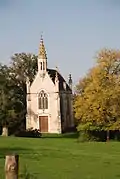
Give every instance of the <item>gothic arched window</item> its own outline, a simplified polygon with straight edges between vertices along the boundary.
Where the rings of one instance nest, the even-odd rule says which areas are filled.
[[[38,105],[39,109],[48,109],[48,97],[47,92],[46,94],[43,90],[39,93],[38,100]]]

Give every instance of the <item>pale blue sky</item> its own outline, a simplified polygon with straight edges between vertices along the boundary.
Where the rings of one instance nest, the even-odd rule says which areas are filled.
[[[7,64],[10,62],[10,58],[14,53],[21,52],[29,52],[37,54],[38,50],[41,33],[43,31],[44,42],[46,47],[48,58],[48,63],[49,67],[53,68],[57,65],[60,71],[66,79],[70,71],[72,74],[74,82],[75,84],[80,77],[81,77],[94,65],[95,61],[94,57],[99,50],[105,47],[108,48],[113,48],[120,49],[120,0],[0,0],[0,62]]]

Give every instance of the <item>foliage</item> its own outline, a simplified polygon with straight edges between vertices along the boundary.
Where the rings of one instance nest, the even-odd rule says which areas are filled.
[[[15,136],[20,137],[27,137],[36,138],[40,138],[41,136],[41,134],[39,130],[37,129],[29,128],[31,129],[24,130],[24,129],[19,131],[18,129],[15,133]]]
[[[25,128],[25,124],[26,106],[26,80],[29,76],[30,81],[32,82],[34,77],[35,77],[37,70],[37,56],[33,55],[34,54],[18,53],[20,54],[15,54],[11,57],[11,61],[10,66],[2,65],[0,65],[0,123],[3,127],[3,125],[7,125],[9,128],[10,134],[20,127]]]
[[[11,81],[14,87],[14,95],[16,103],[15,105],[17,113],[17,119],[18,119],[16,124],[12,124],[14,125],[14,129],[19,128],[19,127],[25,129],[25,125],[26,107],[26,79],[29,78],[30,82],[32,82],[36,74],[37,70],[37,56],[33,54],[27,53],[29,54],[23,53],[17,53],[19,54],[14,54],[11,58],[11,64],[9,68],[10,68],[10,73],[9,73]],[[12,129],[13,131],[13,127],[12,125]]]
[[[97,62],[96,66],[93,67],[83,79],[81,79],[76,87],[76,98],[74,104],[75,117],[76,117],[79,123],[78,127],[78,131],[85,130],[85,131],[90,130],[107,130],[119,130],[120,128],[120,112],[119,108],[120,104],[120,51],[103,49],[98,55],[97,58]]]
[[[32,82],[36,74],[37,70],[37,56],[33,55],[34,54],[18,53],[20,54],[16,54],[11,57],[10,75],[11,80],[16,90],[15,93],[17,100],[18,98],[19,103],[21,103],[22,107],[22,108],[26,108],[26,80],[28,77],[31,82]]]
[[[99,141],[105,142],[106,140],[106,132],[104,131],[90,130],[81,130],[80,132],[79,130],[78,142],[93,142],[91,141],[101,142]],[[114,141],[116,136],[115,133],[115,131],[112,136],[110,132],[109,140],[110,139],[111,141],[111,137]],[[118,140],[118,138],[115,139]]]
[[[18,54],[14,54],[11,58],[11,70],[12,78],[13,76],[16,81],[18,80],[18,84],[22,86],[23,83],[26,83],[26,78],[28,77],[30,80],[32,82],[37,71],[37,56],[33,54],[27,53],[29,54],[23,53],[16,53]]]
[[[9,76],[9,68],[6,66],[0,65],[0,121],[1,125],[8,125],[8,121],[15,118],[15,113],[14,106],[12,104],[15,102],[13,98],[14,95],[11,83]]]

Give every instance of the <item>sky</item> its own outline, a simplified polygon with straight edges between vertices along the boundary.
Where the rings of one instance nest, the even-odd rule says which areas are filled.
[[[78,83],[78,80],[86,74],[91,67],[97,62],[95,57],[100,50],[104,48],[120,49],[120,0],[53,0],[0,0],[0,62],[4,64],[9,64],[11,56],[15,53],[20,53],[22,52],[38,54],[38,50],[40,41],[41,33],[43,34],[44,42],[46,48],[48,60],[48,64],[49,68],[54,68],[58,66],[60,73],[67,79],[70,72],[72,75],[74,84]]]

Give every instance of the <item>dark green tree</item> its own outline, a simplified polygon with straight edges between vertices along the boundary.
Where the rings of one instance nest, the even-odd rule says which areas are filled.
[[[32,54],[20,53],[18,54],[14,54],[11,58],[11,62],[9,67],[5,65],[0,65],[0,125],[3,127],[9,128],[10,134],[14,133],[16,129],[21,128],[21,129],[25,128],[25,124],[26,106],[26,79],[29,78],[31,83],[32,82],[36,74],[37,70],[37,56],[36,56]]]
[[[10,71],[9,75],[11,82],[12,85],[14,90],[13,89],[14,97],[14,102],[15,100],[14,107],[17,114],[17,119],[18,117],[17,124],[18,126],[14,128],[20,127],[20,128],[24,128],[25,126],[26,105],[26,79],[29,78],[30,82],[32,82],[36,74],[37,70],[37,56],[33,54],[27,53],[29,54],[23,53],[17,53],[19,54],[14,54],[11,59]],[[22,127],[21,126],[22,124]]]
[[[2,128],[8,128],[8,125],[10,120],[15,118],[15,112],[13,104],[12,106],[13,98],[13,92],[9,76],[9,68],[6,66],[0,65],[0,124]]]

